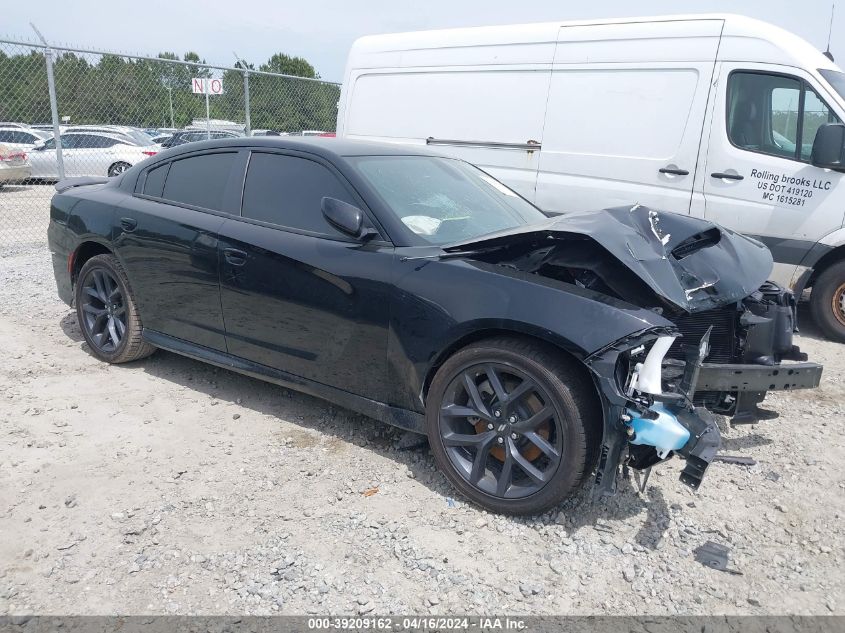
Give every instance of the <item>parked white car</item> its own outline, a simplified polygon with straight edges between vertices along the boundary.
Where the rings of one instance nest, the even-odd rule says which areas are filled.
[[[52,137],[49,133],[29,128],[9,127],[0,127],[0,144],[4,145],[11,148],[28,150],[37,145]]]
[[[146,146],[133,145],[124,136],[113,134],[75,132],[61,135],[64,175],[68,177],[85,176],[117,176],[135,164],[157,153],[159,149],[154,145]],[[59,177],[55,139],[52,138],[30,150],[29,156],[32,167],[32,178],[55,180]]]
[[[29,178],[31,173],[31,167],[24,152],[6,145],[0,144],[0,187],[6,184],[11,184],[19,182]]]

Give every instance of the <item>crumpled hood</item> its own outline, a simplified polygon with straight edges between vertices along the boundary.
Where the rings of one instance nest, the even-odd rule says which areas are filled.
[[[696,312],[713,308],[743,299],[759,288],[767,279],[774,263],[768,249],[757,241],[705,220],[673,213],[656,211],[637,205],[594,212],[577,213],[558,216],[542,223],[522,226],[486,235],[478,239],[451,244],[444,247],[445,252],[493,250],[530,240],[560,240],[588,237],[596,242],[640,278],[656,293],[675,306],[689,312]]]

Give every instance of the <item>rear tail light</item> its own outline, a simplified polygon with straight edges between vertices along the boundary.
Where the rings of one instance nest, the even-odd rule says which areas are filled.
[[[0,160],[5,161],[11,161],[17,158],[19,158],[25,161],[26,159],[26,154],[23,152],[12,152],[8,154],[0,154]]]
[[[147,156],[153,156],[157,154],[157,152],[155,151],[145,151],[147,150],[141,152]]]

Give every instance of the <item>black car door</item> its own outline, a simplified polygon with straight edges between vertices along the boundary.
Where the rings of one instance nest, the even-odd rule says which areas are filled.
[[[194,154],[150,168],[139,179],[135,194],[118,211],[115,241],[118,255],[124,264],[138,301],[145,328],[220,351],[227,350],[220,303],[217,234],[228,210],[237,214],[245,153],[217,151]]]
[[[227,219],[220,228],[221,294],[228,350],[231,354],[317,382],[381,401],[386,400],[386,356],[389,317],[388,302],[394,247],[378,238],[363,242],[346,236],[327,223],[321,214],[321,200],[325,195],[363,206],[344,179],[329,165],[299,156],[261,151],[251,154],[244,184],[241,219]]]

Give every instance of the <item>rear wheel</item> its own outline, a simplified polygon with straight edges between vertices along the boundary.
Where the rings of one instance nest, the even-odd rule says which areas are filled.
[[[130,163],[122,162],[118,162],[110,166],[107,173],[109,177],[114,177],[119,175],[123,173],[131,167]]]
[[[438,465],[458,490],[471,500],[494,512],[512,514],[538,514],[557,504],[577,489],[588,469],[593,427],[600,419],[590,381],[574,363],[532,341],[510,338],[494,338],[471,345],[451,356],[437,372],[428,394],[426,418],[427,434]]]
[[[122,363],[137,360],[152,354],[155,348],[141,339],[142,324],[127,277],[118,260],[112,255],[103,254],[92,257],[85,263],[80,271],[75,289],[75,301],[80,328],[94,355],[101,360],[111,363]]]
[[[817,324],[826,336],[836,341],[845,342],[845,260],[829,267],[821,273],[814,283],[810,301],[812,314]]]

